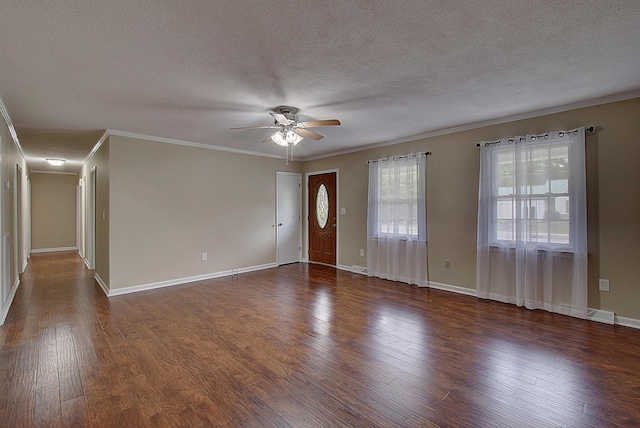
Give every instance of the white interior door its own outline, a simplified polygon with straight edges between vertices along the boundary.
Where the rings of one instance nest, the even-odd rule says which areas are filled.
[[[302,239],[301,206],[301,175],[297,173],[276,172],[276,197],[277,201],[276,208],[276,224],[277,262],[279,265],[296,262],[300,262]]]

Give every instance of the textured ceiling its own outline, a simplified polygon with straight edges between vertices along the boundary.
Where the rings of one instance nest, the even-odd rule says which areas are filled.
[[[57,155],[58,150],[80,163],[105,128],[284,157],[284,149],[272,143],[261,143],[270,130],[229,130],[235,126],[272,125],[268,112],[279,104],[299,107],[301,120],[341,119],[342,127],[315,128],[327,138],[319,142],[306,140],[296,147],[296,158],[306,159],[371,145],[558,108],[640,90],[640,0],[621,1],[415,1],[387,2],[334,0],[306,2],[272,0],[268,2],[192,0],[188,2],[64,0],[50,1],[3,0],[0,18],[0,92],[33,169],[45,169],[39,159]],[[77,170],[78,163],[68,163],[69,172]],[[62,149],[68,131],[70,148]]]

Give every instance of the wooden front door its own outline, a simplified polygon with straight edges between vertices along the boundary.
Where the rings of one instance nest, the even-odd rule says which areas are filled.
[[[336,173],[332,172],[318,175],[313,175],[309,177],[309,251],[309,261],[323,263],[332,265],[336,265],[336,234],[337,230],[336,203]]]

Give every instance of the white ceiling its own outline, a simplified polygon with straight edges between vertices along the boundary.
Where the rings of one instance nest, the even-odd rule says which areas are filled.
[[[640,91],[640,0],[416,1],[227,1],[191,0],[187,2],[68,0],[47,1],[3,0],[0,24],[0,92],[33,170],[45,170],[42,158],[64,156],[72,160],[63,170],[74,172],[105,129],[148,135],[283,157],[284,149],[272,143],[261,143],[270,130],[229,130],[236,126],[270,125],[274,122],[267,113],[279,104],[298,107],[301,120],[340,119],[343,126],[315,129],[327,137],[319,142],[305,140],[296,147],[296,159],[307,159],[366,146],[407,139],[447,129],[471,126]]]

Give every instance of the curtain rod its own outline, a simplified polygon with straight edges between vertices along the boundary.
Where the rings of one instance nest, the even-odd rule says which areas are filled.
[[[595,128],[593,125],[585,126],[586,133],[595,133]],[[500,144],[501,140],[497,140],[495,141],[485,142],[483,146],[487,147],[491,145]],[[532,139],[535,140],[539,138],[544,138],[544,139],[548,138],[548,134],[546,132],[545,134],[535,135],[532,136]],[[578,131],[576,129],[568,131],[558,131],[560,137],[564,136],[565,133],[569,133]],[[511,144],[515,142],[514,138],[508,140],[508,144]],[[480,148],[482,145],[480,142],[476,143],[476,148]],[[520,142],[524,139],[521,137]]]
[[[377,163],[380,161],[384,161],[382,162],[388,161],[392,159],[397,159],[408,158],[414,154],[409,155],[397,156],[396,156],[379,159],[373,160],[369,160],[368,163]],[[432,155],[432,151],[427,151],[425,152],[421,152],[415,153],[415,156],[419,154],[423,156],[428,156]]]

